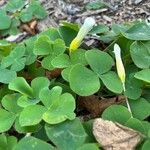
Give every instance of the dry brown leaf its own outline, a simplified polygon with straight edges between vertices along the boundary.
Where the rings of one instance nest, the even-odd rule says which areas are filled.
[[[108,98],[99,98],[101,97],[94,95],[90,95],[92,96],[80,97],[78,98],[77,102],[77,106],[79,109],[80,110],[84,109],[90,113],[92,118],[98,117],[105,109],[113,104],[119,104],[125,101],[125,97],[121,95],[116,97]]]
[[[120,124],[112,122],[113,121],[104,120],[100,118],[96,119],[95,120],[93,126],[93,133],[98,143],[100,143],[105,150],[134,150],[137,145],[141,140],[143,137],[143,135],[136,131],[130,128],[124,126]]]

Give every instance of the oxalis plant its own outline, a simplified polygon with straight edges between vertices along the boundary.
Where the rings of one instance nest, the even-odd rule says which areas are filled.
[[[1,62],[0,67],[0,80],[1,84],[0,93],[1,100],[0,117],[0,150],[8,149],[9,150],[52,150],[56,149],[63,150],[95,150],[102,149],[101,145],[97,143],[92,133],[92,117],[90,121],[82,122],[76,114],[76,101],[78,96],[88,96],[95,95],[107,98],[116,97],[120,95],[124,95],[125,103],[118,105],[112,105],[104,110],[100,117],[104,119],[119,123],[135,130],[142,134],[143,138],[136,149],[148,150],[150,146],[150,125],[149,121],[150,109],[150,44],[150,25],[144,21],[140,22],[138,21],[126,24],[114,24],[111,29],[104,25],[96,25],[94,18],[86,18],[83,25],[80,28],[78,25],[66,22],[62,22],[58,28],[50,28],[43,32],[20,43],[10,43],[4,40],[0,40],[0,58]],[[91,45],[89,48],[84,40],[86,35],[104,43],[105,47]]]

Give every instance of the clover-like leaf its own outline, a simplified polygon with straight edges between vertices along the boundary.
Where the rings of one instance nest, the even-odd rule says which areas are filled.
[[[141,80],[145,82],[150,83],[150,69],[145,69],[143,70],[142,70],[138,72],[134,75],[135,78]]]
[[[102,118],[107,120],[111,120],[111,121],[120,123],[121,124],[125,124],[131,117],[131,115],[127,108],[123,106],[119,105],[112,105],[106,109],[105,110],[102,115]]]
[[[56,87],[53,87],[50,91],[49,88],[45,88],[42,90],[41,91],[39,96],[43,104],[49,109],[53,104],[54,103],[59,100],[62,92],[62,88],[58,86],[54,86]]]
[[[85,144],[78,148],[77,150],[100,150],[100,147],[99,149],[98,144],[92,143],[88,143],[86,144]]]
[[[102,75],[100,75],[100,77],[106,87],[111,91],[115,93],[121,93],[123,90],[122,84],[120,80],[115,72],[110,71]]]
[[[150,44],[149,40],[148,42],[143,42],[139,41],[138,43],[137,41],[133,43],[130,48],[130,51],[132,59],[136,66],[140,68],[149,68],[150,66],[150,50],[149,46],[150,48]]]
[[[82,64],[76,64],[78,65],[74,65],[70,71],[69,78],[70,88],[77,94],[81,96],[87,96],[91,95],[95,93],[99,90],[100,86],[100,82],[98,76],[93,72],[87,68],[81,65]]]
[[[90,32],[92,34],[101,34],[109,31],[109,29],[106,25],[102,24],[101,24],[99,25],[98,25],[94,27],[93,28]]]
[[[49,90],[47,88],[43,89],[40,93],[40,98],[43,103],[47,108],[48,109],[43,115],[43,120],[48,123],[51,124],[56,124],[66,120],[66,119],[70,119],[71,120],[75,118],[74,110],[75,108],[75,101],[72,95],[68,93],[61,94],[62,90],[62,88],[58,86],[57,86]]]
[[[90,50],[85,53],[86,59],[92,70],[99,75],[100,75],[109,71],[114,64],[114,62],[110,55],[105,52],[98,50],[94,49],[96,50],[92,49],[94,50]]]
[[[24,108],[25,107],[32,105],[34,105],[40,102],[40,99],[38,98],[29,98],[29,96],[25,95],[23,95],[19,97],[17,101],[17,105]]]
[[[131,73],[127,74],[125,85],[126,89],[125,94],[128,98],[133,99],[137,99],[141,96],[142,92],[142,87],[143,83],[139,80],[138,80],[134,77],[135,73],[135,71],[131,71]],[[130,68],[133,70],[134,70],[134,68]],[[129,72],[129,69],[128,70]]]
[[[150,103],[146,100],[143,98],[139,98],[141,99],[133,100],[129,100],[130,106],[134,117],[138,119],[143,120],[150,116]]]
[[[137,40],[135,41],[140,40],[138,41],[145,40],[143,41],[147,40],[150,40],[150,26],[149,26],[144,22],[140,22],[142,23],[137,23],[135,24],[125,32],[122,32],[123,36],[124,36],[129,39],[132,40]]]
[[[1,102],[3,107],[7,110],[12,113],[16,113],[14,114],[21,113],[19,112],[23,109],[17,105],[17,101],[20,96],[20,94],[16,93],[14,94],[8,94],[4,96]]]
[[[87,62],[85,56],[86,51],[82,49],[79,49],[70,54],[70,60],[73,65],[74,65],[79,63],[85,66],[86,64],[87,66]]]
[[[20,10],[24,7],[25,3],[25,1],[23,0],[9,0],[6,5],[5,8],[7,11],[11,12],[15,12]]]
[[[15,71],[19,71],[23,69],[25,65],[26,59],[24,56],[25,51],[25,47],[24,44],[20,44],[18,45],[12,50],[10,54],[2,59],[1,66],[2,68],[6,68],[10,66],[11,66],[11,70]]]
[[[85,142],[87,135],[79,119],[76,118],[75,120],[71,121],[66,121],[57,125],[48,125],[48,124],[45,126],[46,132],[50,140],[55,144],[58,149],[65,150],[70,150],[70,144],[71,146],[71,150],[77,150],[77,148],[81,146]],[[58,136],[55,136],[56,135]]]
[[[150,140],[149,139],[145,141],[143,145],[141,150],[149,150],[150,144]]]
[[[144,133],[144,126],[143,126],[141,121],[135,118],[130,118],[125,124],[126,126],[133,129],[138,131],[142,133]]]
[[[0,132],[4,132],[10,129],[13,124],[16,117],[14,114],[7,111],[1,108],[0,111]]]
[[[13,150],[15,147],[17,143],[17,138],[14,136],[8,136],[7,134],[7,136],[4,134],[0,134],[0,141],[1,147],[0,145],[0,150],[8,149],[9,150]]]
[[[3,83],[7,84],[17,77],[17,76],[16,72],[11,70],[5,69],[0,69],[0,82]]]
[[[46,110],[47,109],[43,106],[41,105],[32,105],[25,107],[21,113],[20,114],[19,118],[19,122],[21,126],[30,126],[38,124],[42,119],[42,117],[44,113]]]
[[[42,6],[39,1],[31,1],[28,8],[27,12],[32,12],[32,15],[38,19],[44,19],[42,18],[46,17],[47,14],[45,10]]]
[[[69,75],[71,70],[73,66],[69,66],[71,67],[68,67],[62,70],[61,74],[64,80],[65,80],[69,82]]]
[[[34,54],[39,55],[49,55],[47,54],[52,53],[52,43],[49,38],[48,36],[44,35],[42,36],[41,36],[36,40],[34,48]]]
[[[38,77],[34,79],[33,79],[31,83],[31,88],[32,86],[34,96],[37,98],[39,98],[40,91],[45,88],[48,87],[49,87],[50,83],[49,79],[45,77]]]
[[[27,137],[25,137],[21,139],[18,143],[15,148],[15,150],[42,150],[40,149],[47,150],[54,150],[54,147],[51,145],[41,140],[31,136]]]
[[[9,83],[9,89],[16,91],[22,94],[26,95],[30,97],[33,97],[33,90],[32,89],[23,77],[18,77],[16,78]]]
[[[11,23],[11,18],[7,15],[5,11],[1,9],[0,12],[0,21],[1,19],[0,24],[0,30],[8,29],[10,27]]]
[[[26,49],[25,53],[26,59],[26,65],[29,65],[36,61],[37,56],[33,53],[33,51],[35,43],[36,37],[32,37],[30,38],[26,40],[25,40],[24,44],[25,42]]]
[[[54,68],[65,68],[70,66],[71,64],[69,56],[66,54],[61,54],[59,55],[52,60],[51,63]]]
[[[29,4],[29,6],[21,11],[20,15],[19,16],[22,22],[28,22],[32,20],[32,18],[42,19],[47,16],[45,9],[41,6],[40,2],[36,1],[30,1]]]

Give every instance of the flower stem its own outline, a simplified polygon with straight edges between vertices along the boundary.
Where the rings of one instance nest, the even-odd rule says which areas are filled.
[[[128,110],[131,114],[131,118],[133,118],[133,116],[129,102],[127,96],[125,96],[125,90],[126,92],[125,83],[121,84],[123,85],[123,89],[126,103]]]

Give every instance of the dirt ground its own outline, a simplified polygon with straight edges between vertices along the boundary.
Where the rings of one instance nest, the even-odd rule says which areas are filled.
[[[94,2],[96,0],[40,0],[45,8],[46,8],[48,15],[48,16],[45,20],[40,22],[39,25],[39,29],[43,31],[46,27],[53,26],[57,26],[61,20],[67,20],[73,22],[79,23],[79,24],[83,22],[83,21],[87,16],[91,16],[94,17],[98,24],[104,23],[105,24],[110,25],[114,23],[118,23],[132,21],[139,19],[145,19],[149,21],[150,21],[150,0],[102,0],[104,1],[100,0],[99,1],[105,4],[105,8],[103,8],[95,10],[90,10],[86,9],[86,5],[90,2]]]

